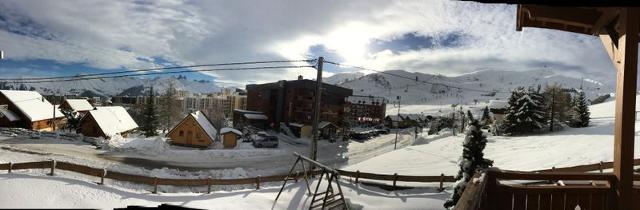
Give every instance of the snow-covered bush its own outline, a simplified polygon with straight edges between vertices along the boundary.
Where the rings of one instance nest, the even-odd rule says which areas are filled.
[[[457,181],[453,184],[454,192],[444,205],[445,208],[451,208],[456,205],[470,179],[477,171],[485,169],[493,165],[493,160],[485,159],[484,156],[483,151],[486,146],[487,140],[486,136],[482,131],[478,120],[474,119],[470,111],[467,112],[470,122],[470,123],[466,129],[466,136],[463,145],[463,151],[459,163],[460,169],[455,177]]]

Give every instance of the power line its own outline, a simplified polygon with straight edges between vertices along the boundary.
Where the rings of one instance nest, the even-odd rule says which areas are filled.
[[[343,64],[335,62],[325,60],[324,62],[335,65],[341,67],[354,68],[362,70],[374,71],[375,72],[388,75],[397,77],[402,78],[413,81],[431,85],[440,85],[449,88],[453,88],[461,90],[474,91],[472,92],[494,93],[506,93],[508,92],[500,91],[495,91],[481,90],[455,86],[442,83],[439,83],[421,80],[416,80],[416,78],[406,77],[406,76],[390,73],[386,71],[377,70],[363,67],[359,66]],[[411,86],[415,86],[417,85],[413,85]]]
[[[203,67],[225,66],[236,65],[246,65],[259,64],[282,63],[313,62],[317,59],[307,59],[305,60],[280,60],[260,61],[238,62],[226,63],[206,64],[194,65],[180,66],[162,67],[142,69],[127,70],[123,71],[112,72],[96,73],[79,75],[67,76],[41,77],[19,78],[0,78],[0,81],[13,81],[11,82],[20,81],[43,80],[59,79],[76,78],[90,77],[95,76],[110,75],[143,72],[163,70],[180,69]]]
[[[248,67],[226,68],[203,69],[199,70],[187,70],[167,72],[155,72],[135,74],[108,76],[90,77],[74,78],[54,80],[34,81],[6,81],[9,82],[14,82],[23,84],[26,83],[38,83],[61,82],[75,81],[86,80],[90,80],[111,78],[115,78],[130,77],[152,75],[177,74],[182,73],[201,72],[224,71],[238,71],[257,70],[264,69],[262,70],[271,69],[283,69],[300,68],[304,68],[308,67],[312,68],[315,66],[306,65],[301,66],[270,66]]]

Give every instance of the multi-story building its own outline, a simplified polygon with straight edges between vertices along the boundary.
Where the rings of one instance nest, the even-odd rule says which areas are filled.
[[[247,95],[247,100],[246,105],[248,110],[259,111],[265,114],[268,118],[269,123],[274,126],[279,126],[280,122],[299,123],[310,125],[312,123],[313,109],[316,82],[312,80],[304,79],[300,76],[297,80],[287,81],[283,80],[273,83],[246,85]],[[331,122],[337,125],[343,125],[344,115],[345,98],[352,95],[353,90],[333,85],[323,83],[320,110],[321,111],[320,120]]]
[[[386,112],[386,105],[387,101],[384,97],[370,96],[361,96],[357,95],[355,96],[351,96],[346,99],[346,103],[345,110],[347,122],[352,126],[372,126],[382,124],[384,120]]]

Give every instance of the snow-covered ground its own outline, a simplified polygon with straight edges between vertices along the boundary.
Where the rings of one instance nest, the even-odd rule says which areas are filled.
[[[308,207],[309,197],[305,196],[303,182],[288,186],[279,202],[272,204],[278,189],[277,183],[269,183],[259,190],[236,188],[222,188],[209,195],[183,192],[153,195],[148,192],[148,187],[110,183],[104,186],[95,185],[91,179],[71,174],[52,177],[43,175],[43,170],[19,171],[14,174],[0,174],[0,193],[7,196],[0,197],[0,207],[95,207],[106,208],[136,205],[156,206],[160,203],[166,203],[211,209],[299,209]],[[222,154],[206,155],[219,150],[192,150],[160,144],[161,139],[128,139],[108,151],[97,150],[85,143],[44,138],[39,139],[0,137],[0,162],[40,160],[52,158],[94,164],[100,164],[121,170],[158,175],[199,177],[207,174],[165,168],[145,170],[115,161],[110,161],[100,155],[128,154],[130,159],[134,153],[141,157],[157,156],[156,161],[162,162],[174,159],[186,162],[220,164],[233,160],[238,164],[254,162],[245,166],[266,165],[274,168],[290,166],[288,162],[277,162],[294,160],[289,152],[307,153],[308,148],[304,140],[281,137],[281,147],[261,156],[261,149],[245,153],[242,145],[237,151],[239,155],[226,154],[235,150],[221,150]],[[515,170],[533,170],[586,164],[612,160],[613,152],[614,101],[591,106],[591,125],[586,128],[567,128],[561,131],[536,135],[507,137],[488,135],[489,142],[484,152],[487,157],[494,160],[497,167]],[[320,142],[321,161],[342,169],[366,172],[409,175],[454,175],[458,170],[457,162],[462,150],[463,135],[452,136],[450,132],[442,131],[440,135],[424,136],[415,139],[410,135],[402,135],[398,142],[398,149],[394,151],[395,134],[384,135],[364,142],[351,141],[334,143]],[[441,209],[442,203],[449,195],[449,190],[437,193],[432,186],[391,192],[364,185],[356,186],[345,180],[343,184],[346,197],[356,210],[361,207],[379,209]],[[209,169],[219,177],[250,177],[258,173],[264,173],[267,169],[250,170],[239,168]],[[640,157],[640,145],[636,144],[636,157]],[[27,202],[39,198],[52,201],[39,202]],[[172,192],[169,187],[161,187],[162,191]],[[163,146],[151,146],[142,151],[146,144]],[[182,155],[203,157],[178,157]]]
[[[494,166],[504,169],[517,170],[529,170],[548,169],[552,167],[562,167],[594,163],[613,160],[613,137],[615,100],[590,106],[591,118],[590,126],[585,128],[567,128],[561,131],[537,135],[508,137],[504,136],[488,136],[488,143],[484,153],[486,157],[495,161]],[[442,135],[429,136],[416,141],[415,145],[374,157],[370,159],[345,167],[346,170],[358,170],[366,172],[391,174],[395,173],[411,175],[438,175],[442,173],[449,175],[454,175],[458,169],[457,161],[462,151],[462,143],[464,135],[451,136],[451,134],[441,132]],[[640,158],[640,145],[636,144],[635,149],[636,158]],[[640,130],[640,123],[636,123],[636,130]]]
[[[188,193],[152,194],[148,191],[122,188],[109,185],[98,185],[89,181],[59,176],[31,175],[20,173],[0,174],[0,204],[0,208],[98,208],[105,209],[120,208],[133,205],[142,206],[157,206],[163,203],[203,209],[308,209],[311,197],[307,196],[304,181],[288,185],[278,201],[273,203],[280,188],[275,186],[254,190],[216,191],[211,194],[195,193]],[[390,192],[374,187],[363,185],[356,185],[346,182],[342,182],[344,195],[352,209],[442,209],[443,200],[450,195],[445,192],[438,192],[433,188],[420,188]]]

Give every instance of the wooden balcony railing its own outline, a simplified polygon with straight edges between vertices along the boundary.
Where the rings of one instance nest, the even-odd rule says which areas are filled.
[[[483,175],[476,174],[468,184],[464,193],[455,208],[457,210],[549,210],[568,210],[580,209],[597,210],[616,209],[615,194],[614,190],[616,185],[615,176],[610,173],[559,172],[529,172],[505,171],[490,167]],[[636,176],[635,180],[640,180],[640,176]],[[637,187],[636,192],[640,192],[640,187]],[[639,202],[636,206],[640,208]]]

